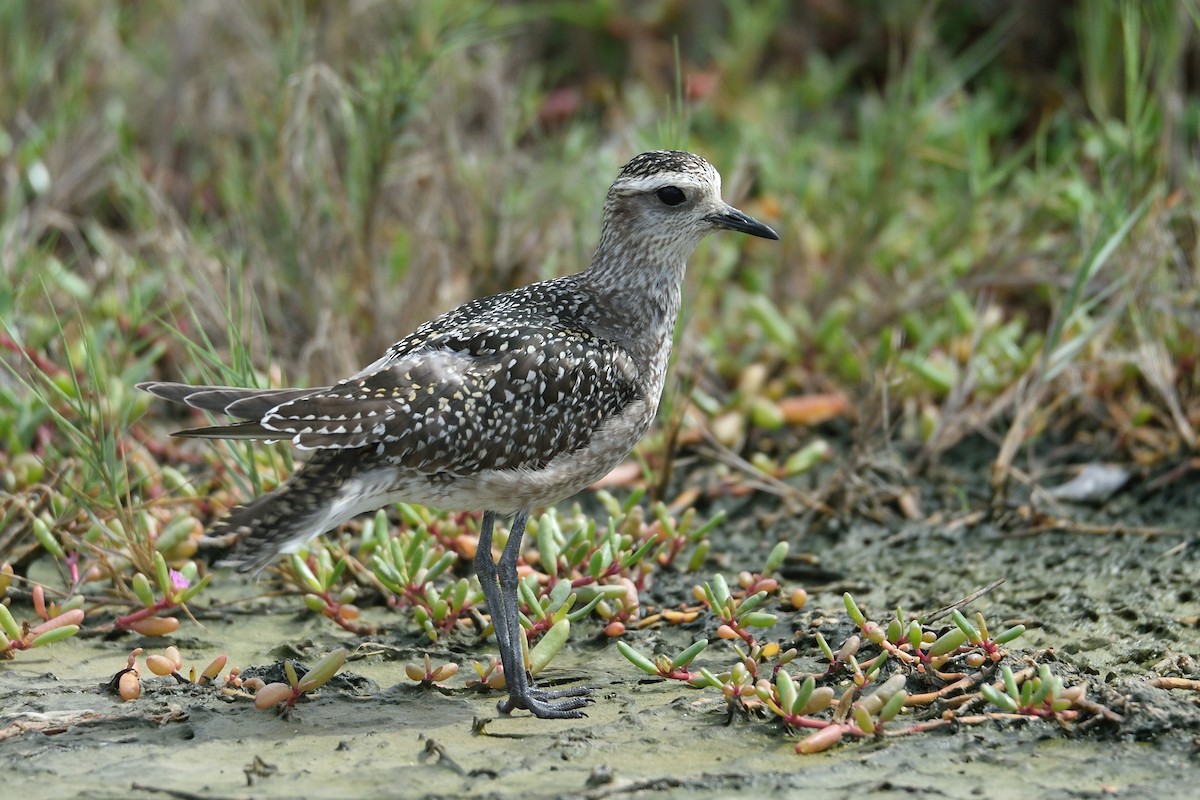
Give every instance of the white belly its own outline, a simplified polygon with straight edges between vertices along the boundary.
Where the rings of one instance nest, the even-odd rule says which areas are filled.
[[[644,434],[651,420],[645,401],[639,401],[599,430],[586,447],[557,457],[540,469],[487,470],[474,475],[445,480],[444,476],[411,474],[397,482],[394,470],[382,469],[361,475],[346,486],[338,501],[331,505],[326,530],[358,515],[397,502],[406,502],[452,511],[492,511],[502,515],[510,515],[522,509],[552,504],[575,494],[606,475],[625,458]]]

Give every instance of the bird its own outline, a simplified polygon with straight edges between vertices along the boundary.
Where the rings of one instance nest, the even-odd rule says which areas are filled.
[[[175,436],[288,442],[311,457],[278,488],[230,512],[210,533],[241,540],[219,565],[258,572],[279,556],[358,515],[401,501],[452,511],[483,512],[474,563],[490,616],[509,695],[497,704],[503,714],[522,708],[543,719],[582,718],[592,688],[539,689],[525,670],[520,637],[517,566],[525,525],[532,510],[570,497],[604,476],[625,458],[650,427],[664,387],[687,261],[703,237],[723,229],[777,241],[777,232],[722,200],[720,174],[705,158],[680,150],[658,150],[640,153],[623,166],[606,194],[599,240],[589,265],[584,270],[469,302],[424,323],[365,368],[329,387],[268,389],[145,381],[137,386],[163,399],[236,418],[237,422],[178,431]],[[510,534],[497,561],[491,551],[496,518],[511,518]]]

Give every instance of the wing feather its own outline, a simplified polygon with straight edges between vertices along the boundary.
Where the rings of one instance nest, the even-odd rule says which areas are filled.
[[[588,298],[572,292],[565,278],[469,303],[426,323],[391,347],[383,357],[334,386],[315,389],[252,390],[233,387],[193,387],[165,382],[141,385],[160,397],[249,420],[241,424],[193,429],[181,435],[286,440],[306,450],[371,449],[373,456],[399,467],[454,476],[490,469],[537,469],[558,455],[584,447],[604,424],[640,398],[642,379],[629,352],[587,330]]]
[[[379,364],[375,371],[320,392],[288,400],[264,415],[263,427],[302,449],[374,447],[396,464],[415,469],[470,473],[483,469],[538,468],[558,454],[584,446],[604,421],[638,398],[636,369],[626,351],[582,332],[554,328],[522,329],[519,349],[512,348],[513,338],[492,328],[438,343],[442,349],[412,352]]]

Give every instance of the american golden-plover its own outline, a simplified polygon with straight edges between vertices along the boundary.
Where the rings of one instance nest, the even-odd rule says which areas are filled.
[[[636,156],[622,169],[607,194],[599,243],[587,270],[471,302],[419,326],[368,367],[330,387],[268,390],[152,382],[139,387],[163,398],[245,421],[179,432],[183,436],[289,441],[312,457],[279,488],[231,512],[212,533],[242,536],[236,552],[224,562],[251,571],[357,515],[401,500],[451,510],[483,512],[475,565],[492,619],[509,694],[499,710],[527,709],[540,718],[579,718],[591,692],[586,686],[553,691],[537,689],[524,669],[519,621],[517,563],[527,517],[532,509],[567,498],[605,475],[624,459],[651,425],[664,385],[687,260],[704,236],[721,228],[777,240],[775,231],[722,201],[720,175],[706,160],[685,151],[653,151]],[[497,562],[491,555],[495,517],[513,515],[510,536]]]

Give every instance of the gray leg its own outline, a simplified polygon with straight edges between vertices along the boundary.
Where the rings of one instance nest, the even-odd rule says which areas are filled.
[[[590,687],[580,687],[554,691],[540,690],[533,687],[524,667],[520,637],[524,636],[519,620],[518,581],[516,568],[528,512],[523,510],[514,517],[511,533],[498,563],[493,563],[491,556],[492,529],[495,515],[491,512],[484,512],[479,543],[474,562],[492,619],[510,698],[497,704],[501,712],[508,713],[515,709],[524,708],[541,718],[576,718],[586,716],[578,709],[590,702]],[[547,702],[562,698],[561,702]]]
[[[507,672],[507,665],[503,658],[510,649],[509,643],[512,637],[507,626],[508,619],[503,610],[504,606],[501,598],[495,563],[491,555],[493,530],[496,515],[490,511],[484,513],[481,523],[480,536],[474,560],[474,566],[491,615],[494,632]]]

